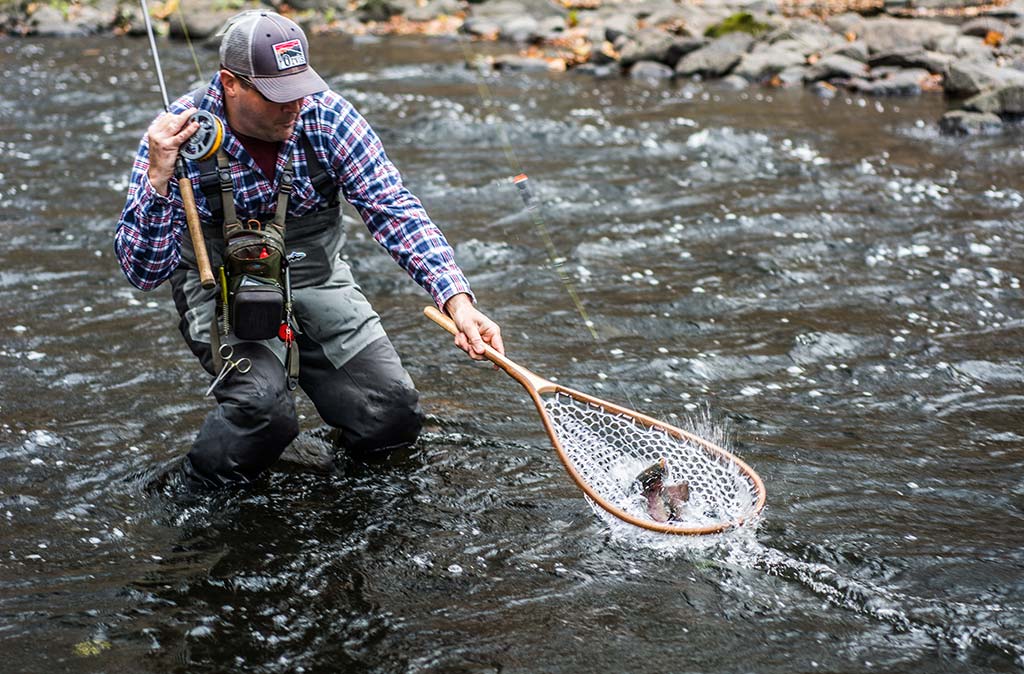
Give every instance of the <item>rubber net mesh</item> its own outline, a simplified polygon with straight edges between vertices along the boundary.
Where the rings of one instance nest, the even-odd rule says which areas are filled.
[[[643,425],[631,417],[617,414],[562,393],[543,397],[544,406],[571,465],[597,494],[619,509],[640,519],[654,521],[647,509],[647,502],[636,480],[642,471],[663,458],[667,461],[666,484],[688,483],[690,492],[683,519],[669,521],[669,525],[690,526],[723,525],[754,514],[758,496],[754,484],[735,463],[695,442],[678,438],[660,429]],[[587,497],[596,512],[605,518],[609,514]]]

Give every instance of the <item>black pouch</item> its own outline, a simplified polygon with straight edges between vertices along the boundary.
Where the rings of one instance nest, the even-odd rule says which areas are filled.
[[[275,282],[260,278],[244,275],[236,280],[231,303],[231,323],[238,338],[245,340],[261,340],[276,337],[283,319],[284,311],[284,290]]]
[[[261,340],[277,337],[284,315],[285,296],[282,271],[283,257],[283,238],[274,229],[262,230],[245,229],[230,237],[226,247],[224,257],[229,289],[229,307],[231,322],[235,335],[241,340]]]

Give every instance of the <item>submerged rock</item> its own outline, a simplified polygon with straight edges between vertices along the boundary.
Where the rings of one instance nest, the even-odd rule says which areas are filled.
[[[654,61],[639,61],[633,65],[629,72],[629,77],[634,80],[650,82],[657,82],[669,80],[673,77],[674,73],[673,69],[662,63]]]
[[[1003,68],[991,63],[982,63],[971,61],[955,61],[949,65],[945,75],[944,88],[947,94],[954,97],[963,98],[974,96],[986,90],[998,88],[1002,86],[1017,84],[1024,84],[1024,71],[1008,68]]]
[[[1002,129],[1002,120],[998,115],[991,113],[981,113],[962,110],[954,110],[945,113],[939,122],[939,128],[942,133],[948,135],[973,135],[996,132]]]
[[[1024,115],[1024,85],[1007,85],[999,88],[981,93],[967,100],[964,105],[965,109],[970,111],[996,114],[1001,115]]]

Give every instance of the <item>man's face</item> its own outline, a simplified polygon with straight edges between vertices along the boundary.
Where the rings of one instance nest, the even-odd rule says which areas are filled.
[[[236,132],[270,142],[284,141],[290,137],[299,115],[303,99],[282,103],[271,102],[249,83],[229,71],[221,70],[221,78],[225,94],[225,103],[229,124]]]

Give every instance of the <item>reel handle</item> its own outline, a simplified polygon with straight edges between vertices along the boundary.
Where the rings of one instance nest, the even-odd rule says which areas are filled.
[[[216,286],[200,222],[193,189],[191,181],[185,173],[182,159],[179,154],[176,164],[176,172],[179,178],[178,183],[190,236],[192,240],[202,287],[208,290]]]

